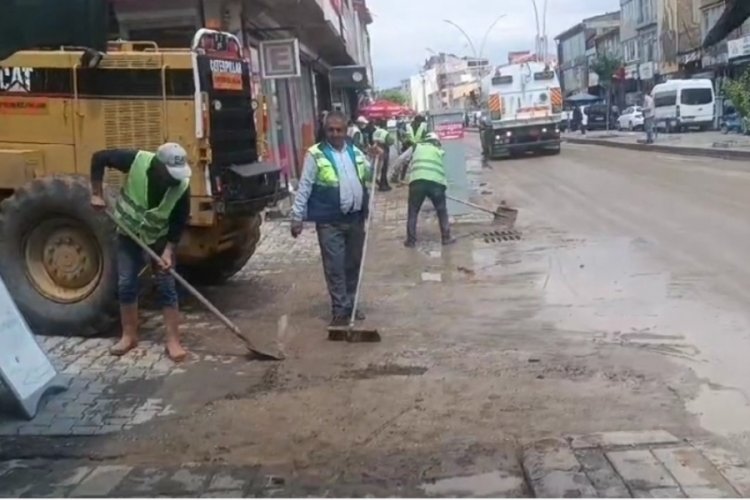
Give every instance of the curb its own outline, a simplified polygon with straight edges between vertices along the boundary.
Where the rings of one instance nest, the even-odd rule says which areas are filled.
[[[605,139],[587,139],[569,138],[563,137],[563,142],[567,142],[573,144],[580,144],[632,150],[635,151],[648,151],[671,154],[675,155],[704,157],[738,161],[743,161],[750,160],[750,151],[728,150],[705,148],[673,146],[657,144],[624,143],[616,142]]]

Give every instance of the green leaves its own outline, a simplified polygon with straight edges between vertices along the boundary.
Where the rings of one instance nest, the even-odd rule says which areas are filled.
[[[743,73],[740,77],[726,82],[723,88],[725,94],[732,102],[735,108],[740,114],[743,117],[750,117],[750,69]]]
[[[601,83],[607,85],[613,80],[614,76],[623,65],[622,61],[619,57],[605,53],[603,54],[599,54],[596,59],[591,62],[589,66],[590,70],[596,74],[597,74]]]

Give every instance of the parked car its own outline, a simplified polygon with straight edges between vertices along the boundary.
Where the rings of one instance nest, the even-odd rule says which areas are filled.
[[[582,110],[584,114],[584,123],[586,124],[587,130],[606,130],[608,122],[607,119],[607,104],[591,104],[593,105],[583,106]],[[615,120],[610,114],[609,127],[614,128],[615,124]]]
[[[644,128],[644,120],[643,109],[639,106],[631,106],[623,111],[623,113],[619,116],[617,121],[619,130],[629,130],[631,131]]]
[[[655,118],[658,128],[664,128],[667,132],[676,131],[683,131],[689,128],[697,128],[701,130],[711,129],[714,125],[715,105],[715,96],[712,81],[708,79],[691,79],[687,80],[671,80],[655,86],[652,92],[655,106]]]

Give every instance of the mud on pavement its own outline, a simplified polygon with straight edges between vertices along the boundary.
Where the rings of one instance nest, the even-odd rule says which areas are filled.
[[[555,157],[496,163],[473,170],[472,181],[489,194],[476,200],[495,207],[503,200],[522,209],[516,227],[523,238],[509,241],[485,237],[495,229],[479,215],[455,224],[456,246],[441,249],[435,220],[429,210],[422,216],[418,249],[408,250],[402,247],[406,208],[403,189],[388,194],[378,209],[364,289],[364,310],[383,337],[381,344],[341,344],[326,341],[328,306],[314,231],[309,226],[299,240],[291,240],[283,223],[266,223],[260,250],[241,274],[226,287],[206,290],[207,296],[258,341],[275,341],[279,317],[287,314],[289,323],[283,339],[287,360],[282,363],[246,362],[240,345],[199,310],[190,311],[186,334],[195,355],[192,363],[152,378],[145,375],[109,386],[111,400],[122,394],[140,394],[170,409],[117,432],[79,440],[68,435],[53,438],[71,444],[57,447],[56,458],[113,460],[134,467],[178,465],[260,467],[268,474],[294,478],[313,477],[318,485],[370,482],[388,490],[440,495],[464,491],[462,484],[439,481],[472,476],[476,485],[489,479],[488,493],[533,494],[523,457],[528,445],[540,440],[595,433],[664,431],[675,437],[674,446],[698,438],[722,447],[729,444],[703,428],[698,417],[684,407],[700,393],[702,382],[688,362],[698,355],[682,336],[650,327],[654,320],[639,307],[631,308],[641,292],[637,277],[655,272],[637,240],[622,236],[601,236],[549,224],[521,190],[510,171],[543,162],[554,169]],[[552,187],[535,178],[533,196],[544,196]]]

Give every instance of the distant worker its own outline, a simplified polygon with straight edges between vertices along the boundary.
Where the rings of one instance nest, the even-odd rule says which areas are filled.
[[[424,141],[416,146],[411,157],[410,163],[407,232],[407,237],[404,245],[409,248],[415,247],[417,239],[417,223],[420,210],[426,197],[430,199],[437,213],[443,245],[450,245],[456,241],[451,238],[446,196],[447,182],[444,161],[444,153],[438,136],[434,133],[428,133]]]
[[[355,123],[353,128],[350,128],[350,133],[352,144],[358,148],[363,151],[367,147],[369,143],[366,129],[369,124],[369,120],[362,116],[360,116]]]
[[[390,157],[390,150],[394,143],[395,142],[392,134],[387,129],[387,124],[385,120],[381,120],[376,127],[373,136],[373,144],[383,151],[378,183],[378,191],[385,192],[392,190],[388,182],[388,173]]]
[[[175,280],[167,271],[175,266],[175,250],[189,219],[190,211],[189,181],[191,174],[186,152],[179,144],[169,143],[161,146],[156,152],[112,149],[93,153],[91,167],[92,206],[97,209],[106,209],[106,203],[103,197],[103,180],[106,168],[113,168],[127,174],[127,179],[114,209],[114,215],[119,224],[127,228],[161,257],[161,264],[152,263],[166,330],[166,350],[169,357],[176,362],[183,361],[188,354],[180,343],[178,297]],[[118,292],[122,331],[121,340],[109,350],[112,355],[123,356],[136,347],[139,341],[138,326],[138,285],[139,275],[150,259],[138,244],[123,232],[119,232],[117,244]]]
[[[421,115],[417,115],[411,124],[407,125],[406,130],[406,138],[403,147],[402,152],[409,148],[413,147],[425,140],[428,130],[428,129],[425,117]]]
[[[335,111],[328,114],[325,124],[326,140],[311,147],[307,153],[292,211],[291,235],[296,238],[302,233],[304,220],[316,223],[317,232],[324,272],[332,308],[331,326],[346,326],[349,322],[359,277],[359,269],[362,256],[369,196],[368,189],[372,179],[372,168],[365,154],[352,144],[347,143],[346,117],[342,112]],[[381,153],[377,147],[370,147],[367,153],[376,157]],[[365,316],[358,311],[356,319],[363,320]]]
[[[655,105],[653,97],[647,93],[644,95],[643,104],[644,126],[646,134],[646,144],[653,144],[655,137]]]

